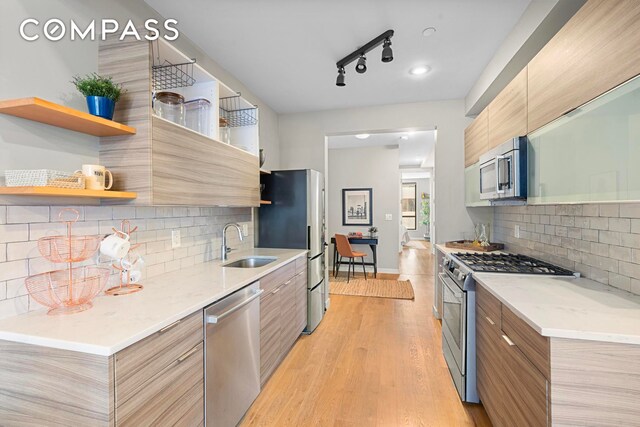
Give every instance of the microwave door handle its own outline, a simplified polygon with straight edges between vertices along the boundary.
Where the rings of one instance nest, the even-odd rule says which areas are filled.
[[[505,160],[505,156],[501,155],[497,155],[499,156],[496,156],[496,192],[499,194],[504,194],[506,190],[502,189],[501,190],[500,170],[500,166],[501,160]]]

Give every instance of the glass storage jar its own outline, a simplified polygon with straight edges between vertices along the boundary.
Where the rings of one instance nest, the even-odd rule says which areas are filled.
[[[162,118],[183,126],[185,126],[184,97],[178,93],[170,92],[159,92],[155,94],[154,108],[155,114]]]
[[[207,136],[211,136],[211,128],[210,124],[211,112],[211,102],[204,98],[196,98],[185,103],[186,127]]]
[[[228,123],[227,119],[223,118],[219,118],[219,135],[220,141],[225,143],[227,144],[231,144],[231,130]]]

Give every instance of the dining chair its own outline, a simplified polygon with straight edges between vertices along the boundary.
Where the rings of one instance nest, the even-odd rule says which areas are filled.
[[[340,234],[335,234],[335,238],[336,246],[339,256],[338,263],[334,277],[337,277],[343,258],[349,258],[348,266],[347,283],[349,283],[351,269],[353,269],[353,273],[355,276],[355,265],[354,260],[359,257],[361,258],[362,264],[365,280],[367,280],[366,271],[364,261],[364,257],[368,255],[362,252],[353,251],[353,250],[347,236]]]

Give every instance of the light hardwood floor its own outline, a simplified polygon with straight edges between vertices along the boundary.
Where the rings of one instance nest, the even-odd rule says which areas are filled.
[[[330,310],[313,335],[301,337],[287,357],[265,386],[263,391],[245,416],[241,426],[492,426],[484,410],[480,405],[462,405],[452,383],[441,352],[440,323],[432,316],[433,274],[433,257],[427,247],[420,249],[413,247],[404,249],[400,261],[401,279],[410,279],[415,287],[416,301],[332,295]]]

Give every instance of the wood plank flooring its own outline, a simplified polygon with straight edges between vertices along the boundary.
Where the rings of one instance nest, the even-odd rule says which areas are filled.
[[[265,387],[244,418],[242,426],[456,426],[492,426],[482,406],[462,404],[451,381],[441,350],[440,323],[432,316],[433,280],[433,257],[429,249],[429,243],[424,243],[424,249],[405,248],[400,259],[400,279],[410,279],[415,288],[416,301],[332,295],[330,308],[321,324],[312,335],[301,337]]]

